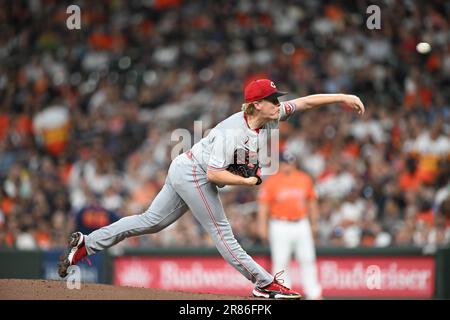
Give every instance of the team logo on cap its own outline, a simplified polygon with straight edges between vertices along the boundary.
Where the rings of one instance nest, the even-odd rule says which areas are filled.
[[[272,80],[270,83],[270,86],[276,89],[276,86]]]

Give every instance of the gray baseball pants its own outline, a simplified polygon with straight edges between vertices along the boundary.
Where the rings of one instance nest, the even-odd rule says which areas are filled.
[[[114,223],[97,230],[88,235],[85,239],[86,248],[89,255],[110,247],[114,245],[128,237],[146,234],[155,233],[165,228],[177,220],[190,208],[195,217],[212,238],[218,250],[224,259],[248,279],[259,286],[263,287],[273,282],[273,277],[249,256],[242,248],[235,238],[219,197],[217,186],[207,181],[206,172],[186,153],[178,156],[171,162],[165,184],[150,206],[143,214],[125,217]]]

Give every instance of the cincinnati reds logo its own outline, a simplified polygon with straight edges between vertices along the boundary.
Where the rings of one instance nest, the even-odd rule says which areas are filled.
[[[271,81],[270,86],[276,89],[276,86],[273,81]]]

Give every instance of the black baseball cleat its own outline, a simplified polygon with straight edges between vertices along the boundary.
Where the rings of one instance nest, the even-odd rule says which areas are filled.
[[[70,266],[77,264],[81,260],[87,256],[87,253],[85,245],[84,236],[81,232],[75,232],[70,235],[68,241],[68,246],[69,244],[68,250],[66,254],[60,257],[60,261],[58,265],[58,272],[59,276],[63,278],[67,276],[68,272],[67,271]]]

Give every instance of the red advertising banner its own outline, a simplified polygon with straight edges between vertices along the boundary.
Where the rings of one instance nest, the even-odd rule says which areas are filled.
[[[433,257],[318,257],[318,268],[319,280],[322,286],[324,297],[369,297],[432,298],[434,291],[435,263]],[[184,291],[244,295],[251,295],[252,284],[220,257],[193,257],[117,257],[114,262],[114,274],[113,281],[115,285],[132,286]],[[290,275],[293,288],[301,291],[301,268],[294,260],[291,264]],[[270,258],[257,255],[254,259],[266,269],[270,271]]]
[[[433,257],[336,257],[334,258],[319,258],[319,276],[323,291],[324,296],[341,297],[376,297],[431,298],[434,293],[435,264]]]
[[[113,283],[117,285],[142,287],[193,292],[232,294],[237,295],[248,295],[253,288],[253,284],[245,278],[225,261],[220,257],[120,257],[115,259],[114,266],[114,270]],[[264,257],[254,259],[263,266],[267,266],[269,259]]]

